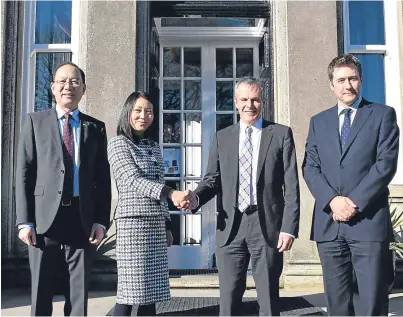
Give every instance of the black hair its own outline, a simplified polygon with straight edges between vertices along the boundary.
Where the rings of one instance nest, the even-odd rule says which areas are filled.
[[[148,101],[153,105],[150,97],[148,93],[141,91],[137,91],[130,94],[127,98],[123,106],[123,108],[118,121],[117,130],[117,135],[122,135],[128,138],[134,142],[138,142],[140,140],[138,136],[135,135],[135,132],[130,122],[130,117],[134,106],[136,102],[139,98],[143,98]],[[156,128],[155,120],[154,119],[150,126],[145,130],[144,134],[144,138],[151,141],[154,137],[155,132]]]
[[[52,80],[53,83],[54,81],[54,79],[57,72],[61,67],[68,65],[75,67],[80,73],[82,82],[82,84],[85,84],[85,74],[83,70],[75,64],[71,62],[64,62],[57,67],[53,73]]]

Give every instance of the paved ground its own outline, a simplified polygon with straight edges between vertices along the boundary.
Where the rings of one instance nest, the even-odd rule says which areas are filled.
[[[200,315],[209,316],[216,315],[218,311],[218,289],[172,289],[171,293],[173,297],[171,301],[158,305],[158,315]],[[314,315],[326,315],[323,294],[313,291],[295,292],[287,291],[281,291],[282,301],[282,314],[287,315],[297,315],[301,316]],[[29,316],[30,312],[30,296],[28,290],[24,289],[11,289],[6,290],[2,290],[1,299],[1,316]],[[115,291],[91,291],[89,302],[89,316],[104,316],[112,313],[115,300]],[[244,301],[244,311],[240,312],[240,315],[257,315],[256,293],[255,290],[246,290]],[[390,306],[390,315],[403,315],[403,290],[397,291],[391,295]],[[64,298],[58,295],[54,300],[54,311],[53,315],[63,315]]]

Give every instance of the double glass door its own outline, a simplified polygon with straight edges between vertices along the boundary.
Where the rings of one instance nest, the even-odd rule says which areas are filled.
[[[159,123],[160,139],[163,153],[166,184],[177,189],[195,189],[206,171],[209,151],[213,137],[216,131],[233,124],[239,119],[233,101],[235,82],[240,78],[246,76],[258,76],[258,51],[257,44],[237,43],[226,43],[202,42],[189,45],[188,40],[187,43],[174,42],[163,45],[160,49],[160,114]],[[187,213],[176,209],[174,205],[169,205],[173,228],[174,244],[169,250],[169,265],[171,269],[205,269],[213,266],[213,255],[215,251],[215,223],[216,201],[212,200],[201,208],[196,214]]]

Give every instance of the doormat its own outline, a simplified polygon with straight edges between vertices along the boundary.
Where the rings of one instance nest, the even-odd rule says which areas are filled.
[[[218,316],[219,312],[219,297],[174,297],[169,301],[163,302],[157,304],[157,315],[166,316]],[[319,308],[314,306],[302,297],[288,297],[286,298],[280,298],[281,315],[286,316],[327,316],[326,312]],[[259,307],[256,298],[243,298],[243,303],[238,314],[241,316],[259,316]],[[114,308],[113,306],[112,308],[107,314],[107,316],[113,316]],[[137,307],[133,307],[132,315],[135,316],[137,311]]]

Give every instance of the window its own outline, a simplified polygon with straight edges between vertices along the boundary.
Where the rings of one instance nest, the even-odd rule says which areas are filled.
[[[397,115],[399,125],[401,125],[402,101],[402,79],[400,73],[401,63],[399,56],[399,27],[402,33],[402,26],[399,22],[399,15],[403,14],[399,1],[344,1],[344,41],[345,53],[349,53],[353,54],[359,58],[362,64],[363,70],[363,80],[362,95],[367,99],[371,101],[383,103],[395,108]],[[403,184],[402,146],[400,146],[399,164],[397,173],[391,184]]]
[[[26,2],[24,25],[24,39],[23,94],[23,114],[28,112],[45,110],[51,108],[54,104],[53,98],[50,87],[53,71],[62,63],[72,60],[73,51],[72,36],[72,11],[73,1],[33,1],[31,2]]]

